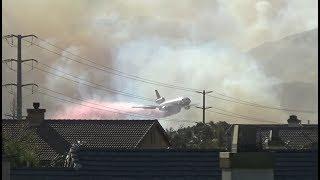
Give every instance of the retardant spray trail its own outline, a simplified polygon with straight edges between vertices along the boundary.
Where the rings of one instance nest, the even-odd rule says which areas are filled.
[[[167,115],[165,113],[156,109],[136,109],[131,107],[139,105],[134,103],[116,102],[101,102],[93,100],[88,100],[76,105],[66,107],[64,111],[54,115],[54,119],[154,119],[164,117]]]

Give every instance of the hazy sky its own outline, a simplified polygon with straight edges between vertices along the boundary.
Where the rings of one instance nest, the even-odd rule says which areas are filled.
[[[26,1],[12,0],[2,0],[2,8],[3,34],[34,34],[64,49],[64,51],[51,47],[46,44],[39,44],[50,49],[71,57],[66,51],[88,58],[96,63],[114,68],[133,75],[156,81],[197,89],[217,90],[227,95],[268,105],[279,106],[279,101],[273,92],[272,87],[276,84],[286,82],[286,80],[268,76],[263,72],[257,64],[258,59],[253,58],[244,52],[267,41],[274,41],[289,35],[317,28],[318,4],[317,0],[227,0],[178,0],[174,1],[166,0],[93,0],[79,0],[75,1],[57,0],[30,0]],[[62,57],[51,54],[34,46],[27,47],[25,43],[23,50],[23,58],[34,58],[45,64],[101,85],[140,96],[154,98],[154,89],[158,89],[163,96],[170,98],[178,96],[189,96],[196,103],[201,103],[201,96],[195,93],[155,86],[112,75],[86,66],[69,61]],[[25,83],[35,82],[42,86],[75,97],[113,106],[115,103],[148,104],[152,103],[138,99],[112,94],[67,81],[38,71],[24,72],[23,79]],[[245,106],[213,99],[208,99],[208,105],[219,107],[232,112],[263,119],[271,119],[284,122],[288,116],[287,112],[269,110]],[[33,101],[40,101],[43,107],[47,109],[47,117],[52,118],[66,114],[76,114],[77,106],[55,101],[40,94],[31,95],[26,90],[24,94],[24,108],[30,107]],[[184,119],[193,121],[201,120],[201,112],[197,109],[190,109],[167,119]],[[222,120],[230,122],[246,123],[250,121],[207,112],[207,119],[215,121]],[[3,58],[12,58],[16,56],[15,48],[10,47],[2,41]],[[3,66],[3,84],[15,80],[14,72]],[[9,103],[12,98],[3,88],[3,103]],[[163,119],[162,123],[168,126],[178,126],[182,124],[168,121]],[[8,105],[1,109],[7,113]]]

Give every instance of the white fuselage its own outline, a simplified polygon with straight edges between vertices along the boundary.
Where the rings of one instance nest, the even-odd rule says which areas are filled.
[[[184,97],[180,97],[170,100],[166,101],[158,105],[159,106],[159,110],[164,111],[165,111],[167,115],[170,115],[178,113],[181,111],[181,108],[188,106],[190,103],[191,102],[189,98]]]
[[[160,106],[165,106],[168,105],[166,106],[175,105],[179,105],[181,103],[183,98],[182,97],[178,97],[180,98],[177,98],[170,100],[164,102],[159,105]]]
[[[131,107],[134,108],[153,109],[157,109],[163,112],[164,116],[164,117],[179,113],[180,112],[182,108],[189,109],[190,109],[191,104],[190,106],[191,100],[187,97],[180,97],[166,101],[164,97],[161,97],[157,89],[156,91],[155,89],[156,97],[155,101],[156,105],[151,105],[137,106]]]

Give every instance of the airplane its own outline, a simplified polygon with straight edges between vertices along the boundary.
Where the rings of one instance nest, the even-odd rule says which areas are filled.
[[[135,108],[152,109],[158,109],[165,112],[166,116],[168,116],[179,113],[183,107],[184,108],[187,110],[190,109],[191,103],[190,105],[191,101],[190,98],[186,97],[180,97],[170,100],[166,101],[164,97],[160,96],[158,90],[155,90],[156,95],[156,99],[155,102],[159,105],[155,105],[137,106],[131,108]]]

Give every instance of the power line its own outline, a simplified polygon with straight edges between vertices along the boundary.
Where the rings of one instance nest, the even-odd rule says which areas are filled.
[[[58,49],[68,53],[74,56],[79,58],[80,59],[85,60],[92,63],[96,64],[100,66],[102,66],[110,70],[124,74],[128,75],[128,74],[125,73],[121,71],[111,68],[107,66],[105,66],[98,64],[95,62],[87,58],[84,58],[69,51],[65,51],[64,49],[41,38],[37,38],[44,42]],[[250,104],[255,105],[261,106],[268,107],[268,106],[261,105],[257,103],[252,102],[243,100],[242,99],[230,96],[227,95],[223,93],[221,93],[215,90],[211,90],[215,93],[222,96],[232,99],[237,100],[241,102]],[[142,78],[137,76],[131,75],[128,76],[130,76],[149,81],[152,81],[147,79],[146,78]],[[281,110],[296,111],[300,111],[299,110],[287,109],[278,109]],[[183,87],[181,88],[188,89],[194,91],[196,91],[196,89],[191,88],[187,88]],[[166,83],[162,83],[160,84],[164,84]],[[165,84],[168,85],[170,84]],[[169,85],[172,86],[174,85]],[[156,82],[155,80],[154,82]],[[159,83],[158,81],[157,83]],[[305,110],[304,112],[306,112]]]
[[[59,101],[71,103],[86,107],[94,109],[101,110],[114,113],[127,115],[132,116],[131,114],[127,114],[119,112],[113,111],[108,110],[94,107],[86,105],[81,104],[71,101],[67,100],[54,96],[41,92],[39,92],[39,93],[52,98],[59,100]]]
[[[116,110],[118,111],[114,111],[103,109],[90,106],[78,103],[68,100],[44,93],[40,91],[39,93],[49,97],[57,99],[64,102],[67,102],[75,104],[82,106],[88,107],[94,109],[106,111],[115,113],[127,115],[132,116],[148,117],[155,118],[155,117],[143,115],[137,114],[136,113],[132,114],[119,112],[120,110],[117,109],[104,106],[101,107],[103,107]],[[207,110],[210,112],[226,116],[231,117],[241,118],[242,119],[254,121],[258,121],[259,120],[245,118],[237,116],[233,116],[228,114],[221,113],[210,110]],[[196,123],[198,122],[183,120],[175,120],[175,122],[181,122],[192,123]],[[45,88],[43,88],[43,89],[51,91],[56,93],[61,94],[61,93]],[[80,99],[75,98],[68,96],[67,96],[63,94],[63,96],[69,97],[69,98],[73,99],[82,100]],[[173,119],[158,119],[159,121],[163,120],[167,121]],[[265,121],[268,122],[280,124],[278,122],[270,121]],[[96,105],[101,106],[101,105],[94,103],[89,103]]]
[[[42,41],[58,49],[68,53],[78,58],[103,67],[114,72],[111,72],[101,68],[81,62],[69,57],[63,55],[63,54],[56,52],[44,47],[37,44],[33,44],[39,48],[44,49],[50,52],[81,64],[83,64],[108,73],[127,78],[151,84],[180,90],[188,91],[192,92],[197,91],[196,89],[183,87],[164,83],[150,80],[145,78],[143,78],[133,75],[128,74],[118,70],[105,66],[98,64],[95,62],[87,58],[84,58],[71,52],[65,50],[49,42],[48,42],[41,38],[38,38]],[[239,98],[232,97],[216,91],[212,91],[217,94],[225,97],[230,98],[230,99],[221,98],[214,96],[208,96],[218,99],[236,103],[250,106],[255,107],[285,111],[297,112],[306,113],[315,113],[315,111],[300,110],[284,108],[275,107],[263,105],[243,100]],[[25,40],[26,41],[30,43],[32,42]],[[231,99],[235,100],[229,100]]]
[[[78,103],[74,102],[64,99],[60,98],[56,96],[50,95],[46,93],[40,91],[39,93],[52,98],[58,99],[60,101],[67,102],[83,106],[88,107],[94,109],[102,110],[110,112],[114,112],[115,113],[128,115],[132,116],[149,117],[154,118],[156,117],[146,115],[142,115],[134,113],[134,114],[125,113],[117,112],[120,111],[120,110],[113,108],[112,109],[118,110],[118,111],[112,111],[104,109],[94,107]],[[181,120],[175,120],[175,122],[180,122],[193,123],[197,123],[193,121]],[[60,94],[62,94],[61,93],[45,88],[43,88],[43,89],[54,92]],[[172,119],[158,119],[158,121],[164,120],[165,121],[174,120]],[[94,103],[89,103],[91,104],[98,105],[106,108],[110,108],[108,107],[104,106]],[[78,98],[73,98],[69,96],[63,95],[64,96],[68,97],[72,99],[76,99]]]
[[[89,103],[95,105],[110,109],[115,110],[117,111],[112,111],[103,109],[90,106],[73,102],[65,99],[60,98],[56,96],[50,95],[46,93],[40,91],[39,93],[53,98],[58,99],[61,101],[64,101],[72,103],[79,105],[84,106],[95,109],[102,110],[110,112],[114,112],[115,113],[128,115],[133,116],[148,117],[155,118],[155,117],[147,115],[143,115],[135,113],[122,113],[124,112],[120,110],[115,108],[111,108],[107,106],[103,106],[99,104],[93,103]],[[65,94],[46,88],[41,88],[47,91],[54,92],[54,93],[62,95],[69,98],[74,99],[81,101],[84,101],[84,99],[74,98],[75,97],[66,96]],[[193,121],[181,120],[175,120],[175,122],[182,122],[193,123],[197,123]],[[173,120],[171,119],[157,119],[160,120]]]
[[[264,121],[259,120],[249,117],[245,118],[247,117],[243,117],[238,115],[237,116],[223,113],[217,112],[212,110],[208,110],[208,112],[214,113],[230,117],[238,118],[251,121],[265,122],[269,122],[279,124],[281,123],[278,122],[266,120],[262,120]]]
[[[298,110],[294,109],[281,108],[268,106],[258,104],[247,101],[242,100],[238,98],[236,98],[219,93],[215,91],[214,92],[222,96],[228,97],[229,98],[238,100],[239,101],[235,101],[219,97],[213,96],[208,95],[210,97],[218,99],[236,103],[250,106],[255,107],[271,109],[278,110],[295,112],[310,113],[315,113],[315,111]],[[84,63],[80,62],[68,57],[62,55],[62,54],[55,52],[36,44],[33,44],[36,46],[58,55],[80,63],[84,64]],[[88,61],[92,63],[96,63],[80,56],[74,54],[68,51],[63,51],[68,53],[80,58]],[[38,38],[45,42],[57,48],[58,49],[63,50],[63,49],[59,47],[40,38]],[[192,91],[195,89],[187,88],[182,89],[181,87],[178,89],[183,90]],[[123,72],[104,66],[106,68],[110,69],[114,71],[123,73]],[[166,87],[177,89],[172,85],[168,85],[170,86],[163,86]],[[34,42],[32,42],[25,40],[26,41],[32,44]],[[97,69],[97,67],[93,66],[90,67],[93,67]],[[141,77],[133,76],[134,77],[140,78]],[[122,75],[116,74],[120,76]],[[144,79],[146,78],[142,78],[140,79]],[[85,64],[89,66],[88,64]],[[112,72],[107,72],[110,73]],[[155,84],[158,85],[160,84]],[[178,87],[180,86],[175,86]]]
[[[191,121],[193,120],[188,120],[182,119],[184,120],[176,119],[158,119],[158,121],[165,121],[178,122],[193,123],[195,124],[199,122]]]
[[[50,95],[46,93],[39,91],[38,93],[54,98],[59,99],[63,101],[64,101],[87,107],[110,112],[132,116],[149,117],[155,118],[154,117],[147,115],[143,115],[136,113],[126,113],[121,110],[107,106],[104,106],[100,104],[89,102],[87,103],[102,107],[109,109],[111,109],[112,110],[108,110],[94,107],[78,103],[76,103],[72,101],[57,97],[57,96]],[[41,88],[47,91],[54,92],[54,93],[62,95],[71,99],[74,99],[80,101],[85,101],[84,99],[71,97],[64,94],[60,92],[55,91],[47,88]],[[116,111],[111,111],[114,110]]]
[[[231,117],[235,117],[239,118],[239,117],[243,119],[251,119],[256,121],[267,122],[271,122],[275,123],[276,122],[266,120],[258,119],[252,117],[246,116],[240,114],[232,113],[234,112],[229,112],[229,113],[237,115],[238,116],[234,116],[230,115],[217,112],[212,111],[210,111],[218,114],[225,115]],[[65,76],[60,76],[53,73],[52,74],[59,77],[64,78],[68,80],[70,80],[70,79],[63,77]],[[216,109],[221,110],[227,112],[229,111],[227,111],[219,108],[213,107]],[[35,69],[37,69],[45,72],[50,73],[50,72],[45,71],[38,68]],[[53,90],[51,90],[47,88],[42,88],[50,91],[51,91]],[[54,92],[56,92],[56,91],[52,91]],[[76,80],[75,82],[77,82]],[[94,86],[93,88],[95,88]]]
[[[232,115],[239,116],[246,118],[253,119],[257,121],[266,122],[268,122],[268,120],[256,118],[240,114],[225,110],[225,109],[215,107],[211,107],[214,109],[229,113]],[[274,121],[269,121],[272,122]]]
[[[65,58],[78,63],[81,64],[94,68],[98,70],[103,71],[107,73],[122,77],[138,81],[154,85],[170,88],[175,89],[192,92],[196,91],[198,89],[187,88],[179,86],[173,85],[168,84],[151,80],[150,80],[133,75],[127,74],[118,70],[115,70],[109,67],[98,64],[92,61],[86,60],[96,65],[98,65],[105,68],[105,69],[89,64],[77,60],[64,55],[60,53],[56,52],[44,47],[37,44],[33,44],[37,47],[43,49],[47,51]],[[31,43],[30,41],[24,40],[27,42]],[[63,51],[69,53],[71,53],[67,51]],[[80,57],[83,59],[85,58]],[[111,72],[114,71],[116,72]]]
[[[71,79],[67,78],[64,76],[62,76],[49,72],[36,67],[34,68],[47,73],[50,75],[51,75],[65,79],[69,81],[76,82],[76,83],[85,85],[93,88],[98,89],[98,88],[85,84],[81,83],[82,82],[75,81]],[[235,113],[229,111],[229,113],[233,114],[247,118],[251,119],[255,119],[255,120],[263,122],[264,121],[268,122],[265,120],[259,119]],[[67,73],[64,72],[52,67],[48,66],[46,67],[50,67],[50,68],[61,72],[71,76],[75,78],[79,79],[83,81],[86,81],[86,80],[79,78],[78,78],[71,74]],[[134,95],[132,97],[145,100],[145,98],[144,97],[140,98]],[[220,110],[227,112],[226,110],[214,107],[212,108]],[[96,84],[97,85],[104,87],[102,85]],[[43,65],[43,63],[38,63],[41,64]],[[118,94],[117,92],[113,92],[113,93],[117,93]],[[87,81],[87,82],[92,83],[88,81]],[[154,102],[151,100],[150,100],[150,101]],[[100,89],[103,90],[105,89]],[[207,92],[208,93],[211,91]],[[233,117],[235,116],[230,116]],[[107,91],[109,91],[108,89]],[[125,93],[124,95],[126,95]]]
[[[231,113],[232,114],[234,114],[234,115],[226,114],[210,110],[207,110],[210,112],[226,116],[231,117],[240,118],[246,120],[256,121],[261,122],[266,122],[277,123],[279,122],[265,120],[253,118],[253,117],[246,116],[239,114],[237,114],[232,112],[217,108],[213,107],[216,109]],[[43,87],[41,88],[59,94],[60,94],[67,97],[81,101],[85,100],[84,99],[72,98],[74,97],[67,96],[59,92]],[[181,121],[186,122],[197,123],[193,121],[178,120]],[[45,94],[44,95],[52,97],[52,96],[49,95],[42,92],[38,92],[41,94]],[[123,113],[113,111],[109,111],[109,112],[113,112],[123,114],[125,113]],[[84,106],[92,108],[95,108],[90,106],[85,105],[82,106]],[[111,108],[118,111],[122,111],[121,110],[113,108]],[[94,103],[90,103],[96,105],[101,106],[101,105]],[[168,119],[158,119],[161,120],[170,120]],[[140,115],[139,113],[139,116],[145,117],[144,115]],[[83,104],[76,103],[75,104],[81,105]],[[99,110],[103,110],[105,109],[100,109],[99,107]],[[128,115],[133,115],[131,114],[125,114]],[[108,108],[110,107],[102,106]],[[64,100],[66,99],[62,99],[60,100]],[[155,117],[149,116],[153,118]],[[56,98],[58,97],[53,97]],[[97,109],[96,107],[95,109]],[[236,116],[234,116],[235,114]]]
[[[230,117],[234,117],[243,119],[248,120],[258,121],[263,122],[268,122],[277,123],[277,122],[265,120],[253,118],[254,117],[245,116],[240,114],[232,113],[234,112],[229,112],[229,113],[237,115],[235,116],[228,114],[226,114],[222,113],[209,110],[208,111],[222,115],[224,115]],[[57,93],[61,94],[65,96],[67,96],[63,94],[52,90],[51,90],[47,88],[41,88],[43,89]],[[63,77],[65,76],[60,76],[53,73],[50,74],[52,74],[59,77],[64,78],[68,80],[70,80],[70,79]],[[213,107],[216,109],[221,110],[227,112],[229,111],[227,111],[219,108]],[[42,70],[43,69],[35,68],[37,69],[45,72],[50,73],[50,72]],[[80,82],[76,81],[74,82],[78,82],[78,83]],[[82,99],[78,99],[76,100],[80,100]],[[120,109],[115,109],[118,110]],[[72,79],[71,81],[73,81]],[[94,86],[93,88],[95,88]],[[69,97],[68,95],[67,97]],[[75,97],[74,99],[76,99]]]
[[[68,53],[80,59],[90,62],[99,66],[101,66],[109,70],[126,75],[127,76],[128,76],[142,80],[153,82],[157,84],[165,85],[165,87],[167,86],[176,87],[177,89],[191,91],[196,91],[197,89],[185,87],[183,87],[175,85],[164,83],[152,80],[145,78],[140,77],[135,75],[129,74],[119,70],[103,65],[99,64],[94,61],[91,60],[87,58],[82,57],[69,51],[67,51],[60,47],[45,40],[41,38],[38,38],[42,41],[58,49]]]
[[[276,109],[278,109],[278,110],[287,110],[287,111],[294,111],[294,110],[292,110],[291,109],[289,110],[289,109],[279,109],[279,108],[276,108]],[[254,104],[254,105],[256,105],[256,106],[258,105],[258,107],[267,107],[267,106],[262,106],[262,105]],[[242,104],[244,104],[248,105],[250,102],[243,101],[243,102],[247,102]],[[78,78],[71,75],[70,74],[64,73],[75,78]],[[66,57],[66,56],[64,56],[61,54],[57,53],[57,55],[63,56],[63,57]],[[174,88],[174,86],[173,85],[168,85],[171,86],[171,88]],[[41,47],[41,46],[39,46],[37,44],[33,44],[39,47]],[[32,42],[29,41],[26,41],[32,44]],[[46,50],[51,51],[48,49],[45,48]],[[86,81],[90,83],[92,83],[92,82]],[[41,69],[37,68],[38,69],[41,70]],[[98,85],[98,86],[101,86],[101,85]],[[176,86],[176,87],[179,87],[179,86]],[[229,98],[232,98],[232,97],[229,97]],[[250,104],[250,105],[253,105],[253,104]],[[54,51],[52,51],[53,53]],[[67,57],[68,59],[69,57]],[[96,69],[97,67],[95,67]],[[119,71],[120,73],[121,71]],[[75,82],[77,82],[76,80]],[[97,85],[96,83],[95,85]],[[95,86],[94,88],[96,88]],[[176,90],[177,88],[175,88]],[[273,108],[274,110],[275,108]],[[85,64],[88,65],[88,64]],[[186,89],[183,89],[186,90]],[[226,100],[226,99],[223,99]],[[44,65],[46,65],[44,64]],[[56,69],[56,70],[58,70]],[[56,52],[55,52],[56,53]],[[80,57],[80,56],[79,56]],[[48,67],[48,66],[47,66]],[[93,66],[94,67],[94,66]],[[137,77],[137,76],[136,76]],[[70,79],[69,80],[70,80]],[[82,79],[83,80],[83,79]],[[79,82],[78,82],[79,83]],[[93,83],[94,84],[94,83]],[[164,83],[163,84],[164,84]],[[92,87],[92,86],[91,86]],[[166,87],[166,86],[165,86]],[[188,88],[187,88],[188,89]],[[221,99],[221,98],[220,98]],[[230,101],[230,100],[229,100]],[[242,101],[242,100],[241,101]],[[236,102],[236,101],[235,101]],[[238,102],[239,103],[239,102]],[[270,107],[269,107],[270,108]],[[234,113],[235,114],[235,113]],[[250,117],[249,118],[250,118]]]
[[[145,97],[139,96],[129,93],[118,90],[113,89],[109,88],[106,87],[100,84],[95,83],[78,77],[69,73],[67,73],[56,68],[54,68],[50,66],[43,63],[39,63],[41,64],[47,68],[52,69],[56,71],[60,72],[67,75],[80,80],[88,83],[93,84],[100,87],[103,87],[106,91],[114,93],[119,94],[130,97],[153,102],[153,99]],[[61,77],[62,76],[56,75],[57,76]],[[78,82],[81,84],[83,83]],[[39,68],[38,70],[40,70]]]
[[[148,117],[155,118],[155,117],[147,115],[143,115],[135,113],[122,113],[124,112],[120,110],[115,108],[111,108],[107,106],[103,106],[99,104],[89,102],[89,104],[91,104],[99,106],[110,109],[116,110],[117,111],[113,111],[99,108],[86,105],[78,103],[62,98],[39,91],[39,93],[44,95],[58,100],[63,102],[67,102],[75,104],[82,106],[88,107],[94,109],[101,110],[109,112],[113,112],[114,113],[127,115],[132,116]],[[47,91],[50,91],[55,93],[58,94],[62,95],[71,99],[75,99],[80,101],[84,101],[84,99],[76,98],[68,96],[65,95],[65,94],[46,88],[41,88]],[[175,122],[182,122],[193,123],[197,123],[193,121],[181,120],[175,120]],[[173,120],[171,119],[157,119],[160,120],[166,120],[164,121]],[[29,90],[32,90],[28,88],[26,88]]]
[[[150,117],[154,118],[156,117],[146,115],[142,115],[137,113],[122,113],[120,112],[125,112],[119,109],[115,108],[113,108],[108,106],[104,106],[96,103],[89,102],[87,103],[92,104],[98,106],[104,107],[108,109],[115,110],[116,110],[116,114],[117,113],[129,115],[135,115],[143,117]],[[47,91],[54,92],[54,93],[62,95],[66,97],[80,101],[85,101],[84,99],[71,97],[72,96],[68,96],[60,92],[55,91],[47,88],[41,88]]]
[[[68,78],[64,76],[58,75],[49,71],[44,70],[37,67],[34,68],[45,73],[46,73],[53,76],[65,79],[66,80],[71,81],[75,83],[80,84],[96,89],[102,90],[104,91],[113,93],[123,95],[129,97],[130,97],[147,101],[149,101],[153,102],[151,98],[148,98],[131,94],[129,93],[125,93],[125,92],[113,89],[107,88],[105,86],[95,83],[91,82],[81,78],[79,78],[71,74],[67,73],[64,72],[52,67],[48,66],[49,67],[63,73],[72,77],[88,83],[90,83],[103,88],[99,88],[91,85],[82,83],[83,82],[76,81],[72,79]],[[42,62],[41,64],[43,64]]]
[[[209,97],[222,100],[235,103],[249,106],[260,108],[269,109],[285,111],[295,112],[306,113],[316,113],[315,111],[299,110],[283,108],[280,108],[268,106],[257,104],[244,103],[242,102],[231,100],[219,97],[211,95],[208,95]]]

